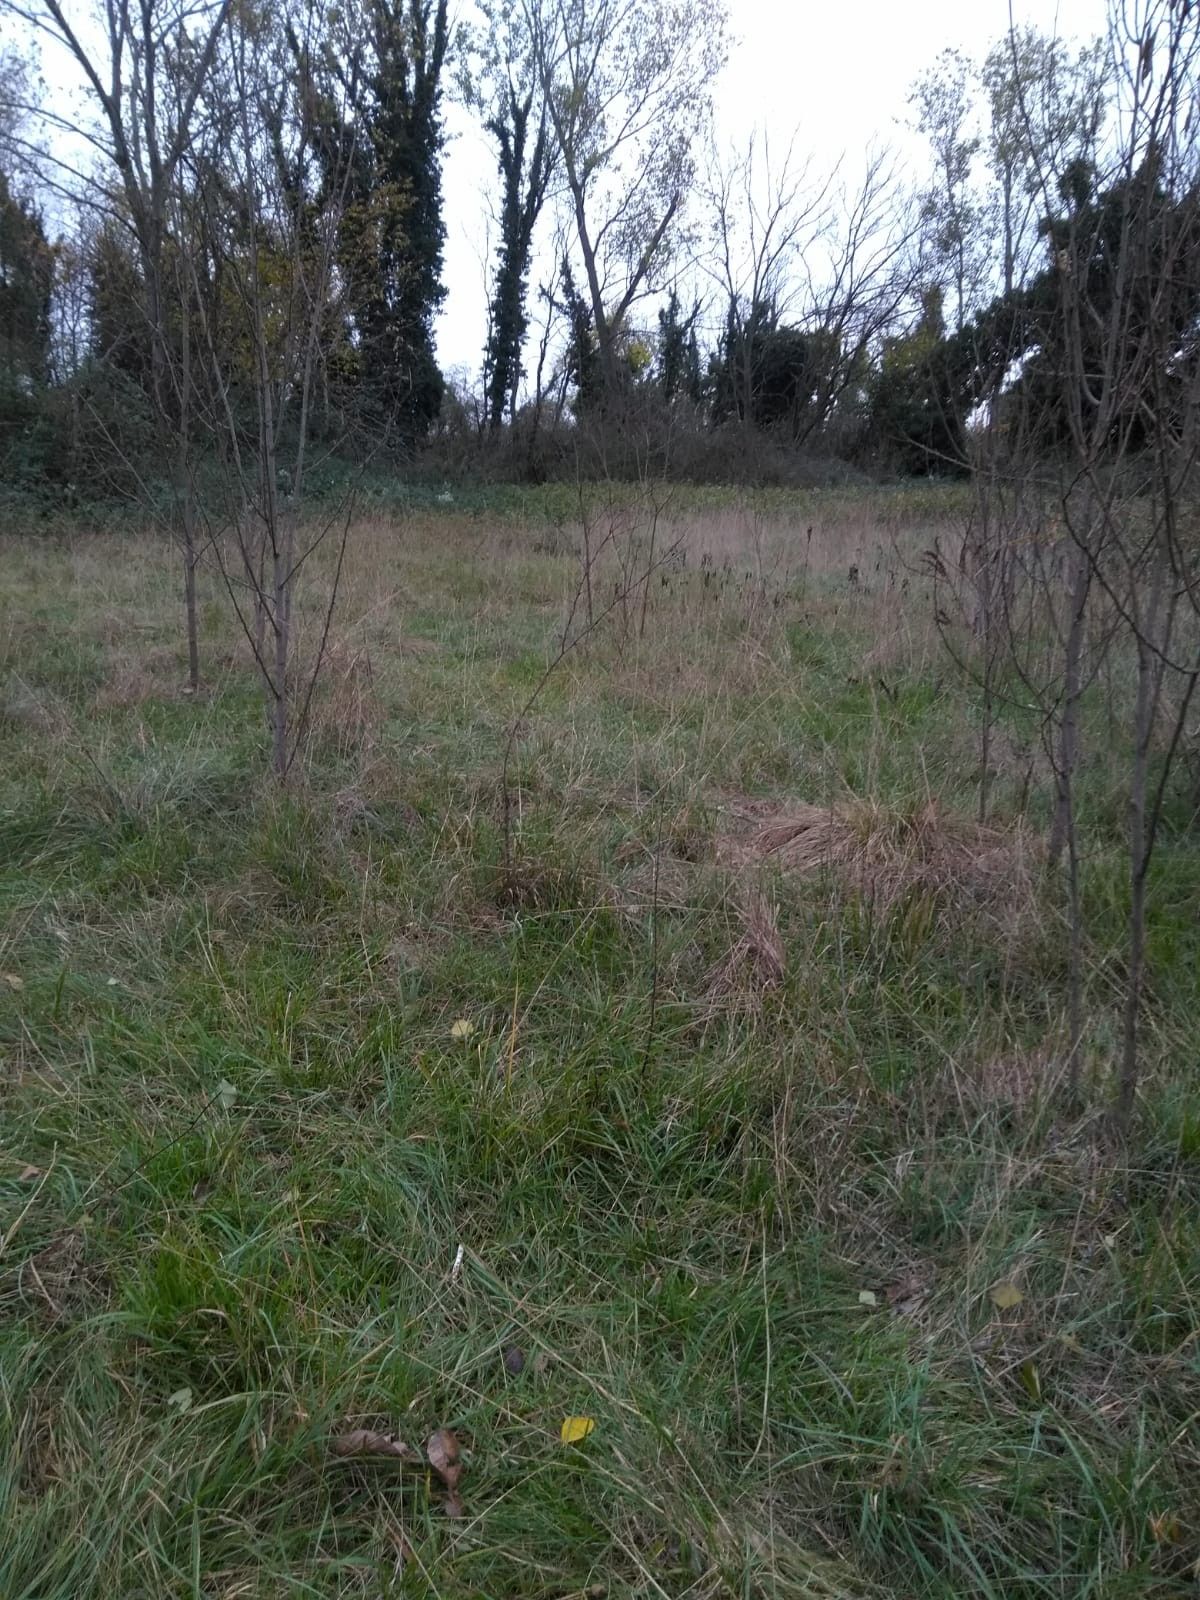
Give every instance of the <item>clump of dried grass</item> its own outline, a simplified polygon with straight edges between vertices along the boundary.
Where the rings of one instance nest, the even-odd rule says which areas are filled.
[[[778,927],[778,908],[759,891],[752,889],[744,894],[737,908],[739,935],[726,954],[709,971],[703,985],[706,995],[713,1000],[740,997],[753,1000],[782,984],[786,969],[786,950]]]
[[[954,1064],[947,1072],[946,1099],[963,1105],[973,1113],[996,1110],[1018,1113],[1025,1112],[1052,1094],[1061,1079],[1064,1063],[1051,1049],[1045,1047],[1032,1051],[1013,1049],[987,1054],[977,1060]]]
[[[33,688],[18,676],[12,675],[0,690],[0,723],[8,723],[15,729],[46,736],[61,732],[64,718],[60,708],[55,707],[44,694]]]
[[[946,811],[931,799],[913,810],[890,809],[876,801],[853,799],[833,807],[791,802],[766,811],[752,802],[734,810],[734,828],[718,839],[717,861],[740,872],[769,862],[790,873],[809,874],[825,869],[885,914],[915,894],[930,895],[945,910],[982,909],[1005,921],[1033,906],[1035,846],[1025,831],[992,828]]]
[[[186,691],[185,671],[175,650],[166,646],[154,646],[139,651],[123,650],[113,652],[106,681],[97,691],[94,703],[97,710],[121,710],[180,695]]]
[[[384,709],[376,688],[371,658],[366,648],[335,638],[326,647],[309,712],[308,738],[313,745],[340,758],[356,756],[365,761],[374,753],[384,715]]]

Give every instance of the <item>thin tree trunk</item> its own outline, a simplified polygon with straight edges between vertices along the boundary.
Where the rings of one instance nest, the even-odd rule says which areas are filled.
[[[1079,1102],[1083,1024],[1083,926],[1079,869],[1078,836],[1073,803],[1069,803],[1067,813],[1068,891],[1069,927],[1068,964],[1068,1063],[1067,1090],[1069,1104],[1074,1108]]]
[[[639,639],[644,639],[646,628],[651,576],[656,566],[656,554],[658,519],[658,511],[656,506],[652,515],[648,557],[645,577],[643,581],[639,623]]]
[[[1151,646],[1139,631],[1137,642],[1138,673],[1134,729],[1135,741],[1129,807],[1130,906],[1127,984],[1124,1009],[1121,1067],[1114,1119],[1118,1132],[1125,1135],[1131,1122],[1139,1074],[1139,1022],[1144,971],[1146,882],[1149,862],[1147,847],[1147,802],[1149,750],[1156,696],[1156,664]]]
[[[259,342],[259,393],[262,506],[265,525],[271,548],[272,566],[271,584],[273,637],[273,660],[270,678],[273,767],[280,782],[286,778],[288,767],[288,677],[290,636],[291,540],[290,518],[281,523],[279,512],[275,443],[275,424],[272,382],[266,359],[263,330],[256,314],[256,331]]]
[[[181,510],[184,574],[185,613],[189,671],[189,688],[194,693],[198,691],[200,679],[196,577],[197,556],[190,451],[191,356],[190,351],[190,304],[186,296],[183,300],[181,323],[180,416],[177,464],[177,489]]]
[[[1056,802],[1048,849],[1049,864],[1057,867],[1073,826],[1073,780],[1078,758],[1079,707],[1082,691],[1082,668],[1087,606],[1091,578],[1089,561],[1085,550],[1076,546],[1073,564],[1070,597],[1071,613],[1064,654],[1063,706],[1055,765]]]

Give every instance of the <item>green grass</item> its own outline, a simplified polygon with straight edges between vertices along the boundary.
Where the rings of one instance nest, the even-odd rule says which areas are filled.
[[[265,724],[254,681],[208,575],[204,695],[183,697],[174,576],[166,550],[133,536],[11,541],[3,548],[6,682],[0,724],[0,1583],[3,1600],[258,1596],[619,1597],[1143,1597],[1191,1593],[1199,1552],[1200,1101],[1196,1097],[1195,841],[1174,832],[1155,883],[1145,1085],[1136,1140],[1120,1159],[1100,1142],[1098,1115],[1067,1120],[1054,1096],[1066,980],[1056,890],[1034,878],[1031,905],[980,904],[918,887],[884,906],[833,873],[737,872],[716,847],[739,803],[866,797],[903,819],[929,800],[967,816],[975,803],[974,702],[934,638],[919,582],[898,597],[897,530],[919,548],[939,510],[929,499],[836,501],[804,556],[813,497],[776,498],[765,517],[773,555],[760,577],[757,514],[699,497],[687,512],[730,570],[707,580],[696,560],[653,592],[646,635],[616,615],[566,659],[527,718],[515,750],[515,864],[503,871],[499,784],[504,735],[554,649],[575,569],[518,516],[389,515],[356,529],[331,662],[302,773],[282,795],[265,773]],[[1089,744],[1087,1085],[1093,1114],[1107,1099],[1119,1020],[1123,884],[1110,751]],[[347,1427],[376,1427],[419,1445],[440,1425],[462,1439],[464,1518],[448,1519],[438,1480],[391,1459],[337,1457],[329,1441]],[[784,980],[715,992],[710,975],[738,942],[755,888],[776,905]],[[1045,772],[1027,783],[1016,719],[1005,725],[995,786],[998,825],[1045,818]],[[558,1438],[572,1414],[597,1424],[577,1446]],[[999,1310],[991,1290],[1011,1280],[1021,1304]]]

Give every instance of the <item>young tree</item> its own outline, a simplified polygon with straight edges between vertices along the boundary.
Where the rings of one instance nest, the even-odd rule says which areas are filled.
[[[306,60],[318,19],[304,3],[281,21],[239,12],[220,54],[212,91],[222,135],[204,162],[223,181],[198,184],[194,200],[208,209],[191,235],[205,243],[185,259],[199,332],[194,359],[205,367],[208,383],[196,391],[207,400],[197,420],[226,466],[224,525],[231,530],[235,559],[227,559],[222,538],[214,539],[230,595],[251,648],[266,692],[275,774],[285,779],[297,755],[336,600],[347,526],[336,513],[303,539],[301,517],[311,445],[313,405],[321,373],[345,327],[337,271],[339,232],[353,170],[353,146],[345,148],[340,169],[316,151],[323,127],[309,83],[295,65]],[[342,540],[316,651],[305,680],[296,665],[295,596],[298,577],[317,549],[340,524]],[[221,287],[217,293],[201,276],[206,268]]]
[[[1106,74],[1086,52],[1068,95],[1042,77],[1016,82],[1032,192],[1042,197],[1042,267],[975,318],[958,339],[969,360],[964,398],[973,402],[977,527],[971,541],[969,579],[984,605],[984,672],[997,644],[1028,708],[1040,713],[1054,781],[1051,860],[1066,855],[1070,917],[1069,1084],[1074,1098],[1083,1032],[1082,977],[1083,930],[1076,814],[1086,693],[1106,657],[1129,666],[1133,684],[1127,743],[1129,914],[1123,1026],[1113,1124],[1128,1130],[1140,1077],[1150,871],[1200,675],[1200,589],[1195,582],[1200,485],[1200,159],[1194,135],[1194,87],[1200,62],[1200,17],[1172,0],[1113,0]],[[1112,135],[1098,140],[1099,114],[1079,112],[1108,74]],[[1039,106],[1069,102],[1078,109],[1068,118],[1039,125]]]
[[[150,357],[150,390],[156,417],[182,445],[173,452],[172,481],[183,560],[186,628],[190,687],[200,684],[196,568],[198,559],[184,418],[187,406],[172,344],[167,261],[171,196],[198,120],[207,112],[204,100],[219,42],[229,17],[232,0],[107,0],[97,29],[84,31],[73,24],[59,0],[0,0],[0,6],[69,53],[84,78],[98,121],[86,136],[116,180],[115,202],[102,193],[86,197],[124,222],[133,240],[140,277]]]

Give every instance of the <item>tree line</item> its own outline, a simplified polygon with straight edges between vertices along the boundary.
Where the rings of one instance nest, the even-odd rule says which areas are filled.
[[[470,21],[452,26],[445,0],[295,0],[271,9],[215,0],[118,0],[92,18],[56,0],[2,0],[32,49],[0,62],[0,448],[8,480],[67,501],[100,487],[201,498],[235,458],[260,454],[261,388],[274,386],[272,431],[310,467],[314,454],[392,458],[451,436],[506,470],[535,477],[597,440],[608,466],[632,456],[683,476],[782,470],[799,459],[842,459],[879,472],[955,474],[967,471],[982,409],[1039,406],[1047,446],[1060,436],[1067,397],[1055,348],[1059,266],[1067,241],[1091,240],[1089,272],[1108,273],[1104,216],[1119,213],[1129,183],[1156,184],[1152,161],[1135,175],[1114,168],[1120,71],[1112,36],[1077,48],[1032,28],[1009,33],[977,64],[946,50],[911,89],[912,122],[928,145],[928,173],[915,186],[885,150],[829,172],[755,134],[726,150],[713,137],[711,93],[728,51],[724,0],[481,0]],[[449,382],[438,366],[433,325],[443,302],[445,108],[452,95],[477,118],[495,153],[486,336],[477,374]],[[36,82],[34,46],[46,61],[67,62],[84,87],[81,119]],[[1173,315],[1184,328],[1192,306],[1184,287]]]

